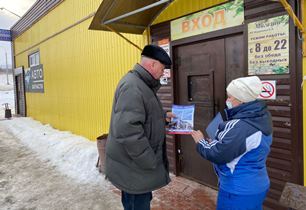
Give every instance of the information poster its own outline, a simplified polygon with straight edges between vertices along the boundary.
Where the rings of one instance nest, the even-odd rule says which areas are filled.
[[[290,16],[286,15],[276,17],[251,23],[248,24],[248,71],[249,75],[276,74],[285,74],[289,73],[289,17]]]

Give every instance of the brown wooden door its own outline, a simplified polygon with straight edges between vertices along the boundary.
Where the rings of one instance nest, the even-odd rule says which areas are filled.
[[[175,48],[174,51],[176,66],[175,74],[177,79],[176,92],[176,103],[184,105],[195,104],[195,128],[204,131],[210,121],[219,110],[224,108],[225,94],[225,39],[219,39],[217,40],[209,41],[186,45]],[[179,174],[186,177],[193,179],[210,186],[217,186],[217,178],[215,174],[211,163],[203,159],[196,151],[195,144],[190,135],[177,135],[178,143]]]

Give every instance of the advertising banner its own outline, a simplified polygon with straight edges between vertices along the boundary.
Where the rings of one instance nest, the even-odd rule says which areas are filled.
[[[33,92],[44,93],[44,79],[43,70],[43,66],[41,63],[40,65],[34,66],[29,69],[25,74],[25,82],[26,92]]]
[[[206,10],[193,14],[180,18],[171,22],[171,39],[172,41],[205,33],[236,26],[243,24],[244,20],[244,9],[243,0],[235,0]]]

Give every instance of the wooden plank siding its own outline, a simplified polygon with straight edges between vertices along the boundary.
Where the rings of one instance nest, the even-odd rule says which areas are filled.
[[[161,87],[157,94],[161,101],[163,105],[164,111],[168,111],[172,109],[172,105],[174,101],[173,90],[173,72],[171,69],[171,78],[168,78],[168,84]],[[169,21],[164,23],[155,25],[151,27],[151,41],[153,44],[157,44],[159,40],[165,39],[169,39],[170,42],[170,23]],[[168,135],[166,136],[167,146],[167,152],[169,163],[169,165],[170,171],[176,174],[176,162],[175,139],[174,135]]]

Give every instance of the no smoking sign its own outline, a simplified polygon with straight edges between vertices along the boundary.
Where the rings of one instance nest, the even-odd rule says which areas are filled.
[[[262,81],[263,86],[262,91],[258,98],[261,99],[269,100],[273,100],[276,99],[276,81],[274,80],[272,81]]]

